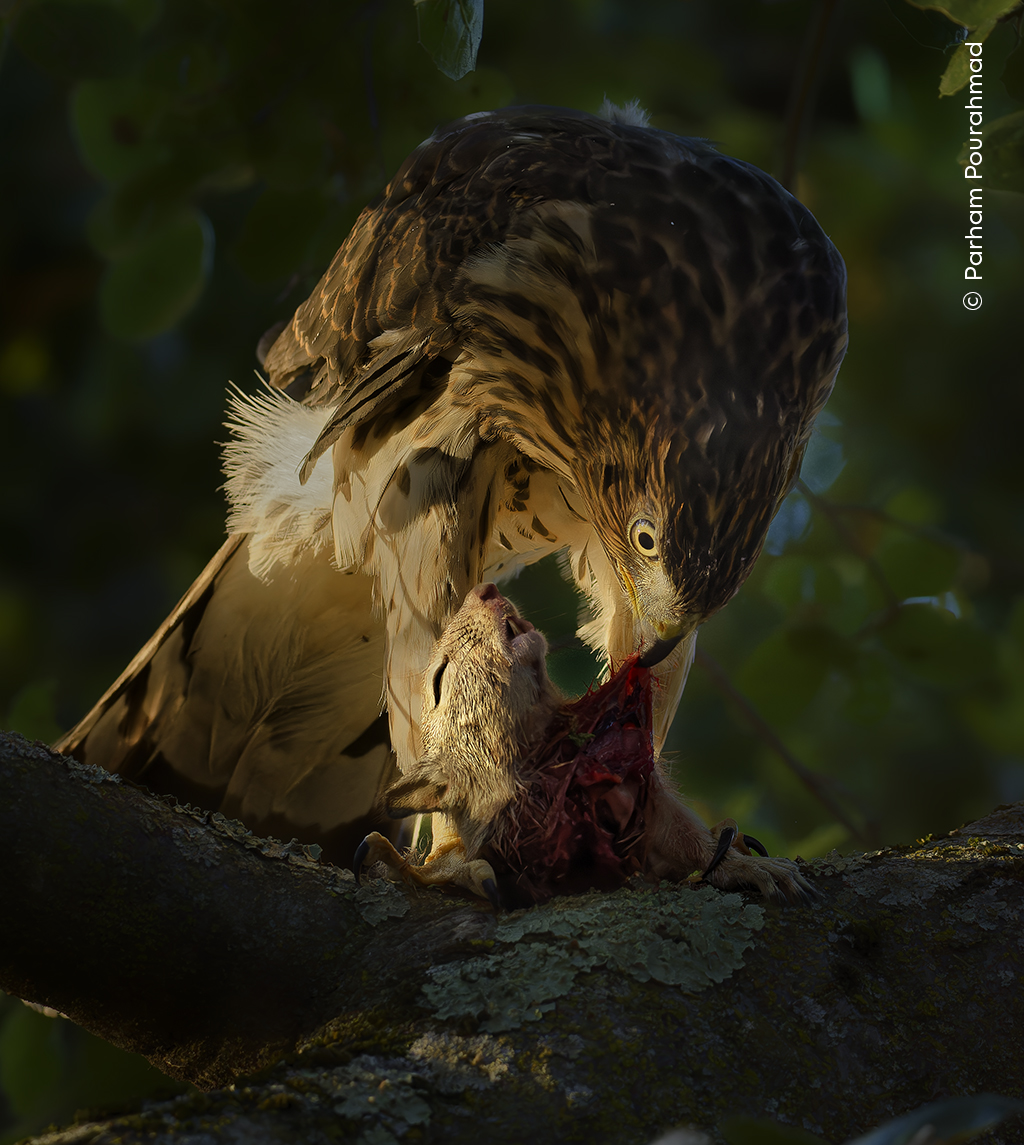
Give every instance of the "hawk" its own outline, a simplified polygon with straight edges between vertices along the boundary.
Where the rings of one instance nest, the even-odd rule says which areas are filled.
[[[474,114],[438,130],[408,158],[378,200],[364,210],[313,293],[262,350],[269,388],[253,399],[235,394],[226,463],[230,537],[163,625],[94,709],[59,745],[63,750],[275,833],[319,834],[347,856],[366,831],[380,786],[419,758],[420,681],[435,640],[475,583],[505,580],[524,565],[558,552],[583,601],[580,635],[613,665],[638,651],[656,673],[655,741],[662,743],[686,680],[698,627],[736,593],[762,547],[770,521],[797,474],[814,420],[830,393],[846,344],[844,262],[807,209],[768,175],[699,141],[652,129],[637,110],[607,108],[601,116],[541,106]]]

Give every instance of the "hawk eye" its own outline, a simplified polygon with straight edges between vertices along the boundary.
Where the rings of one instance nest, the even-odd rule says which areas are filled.
[[[630,540],[634,548],[643,555],[656,560],[659,556],[656,527],[650,520],[643,518],[638,518],[631,523],[630,530]]]

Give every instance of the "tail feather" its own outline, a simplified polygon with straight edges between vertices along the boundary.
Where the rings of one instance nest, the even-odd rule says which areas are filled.
[[[248,537],[236,535],[227,541],[174,610],[92,711],[55,746],[61,751],[212,810],[220,810],[265,833],[290,834],[328,847],[344,863],[366,831],[382,825],[375,809],[378,791],[395,774],[386,718],[380,715],[385,628],[372,612],[373,580],[363,575],[338,573],[326,552],[308,552],[264,581],[250,572]]]
[[[198,624],[204,614],[218,574],[244,544],[244,536],[232,536],[224,544],[162,624],[84,718],[54,744],[56,750],[116,772],[134,776],[144,769],[153,745],[149,733],[171,720],[186,694],[189,673],[185,657]]]

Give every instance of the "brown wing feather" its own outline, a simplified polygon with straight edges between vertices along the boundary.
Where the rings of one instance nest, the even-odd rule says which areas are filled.
[[[394,764],[385,719],[380,718],[384,629],[371,615],[372,582],[366,576],[340,576],[325,554],[307,556],[267,583],[249,573],[247,537],[230,537],[174,610],[90,713],[56,745],[59,750],[188,801],[238,818],[260,831],[328,845],[331,857],[347,863],[366,830],[383,825],[373,809],[379,788],[393,775]]]
[[[272,384],[317,405],[336,401],[373,355],[372,345],[382,332],[408,329],[425,342],[422,353],[429,358],[450,350],[465,336],[456,311],[467,299],[457,280],[469,256],[506,240],[540,202],[560,200],[590,203],[613,200],[628,172],[664,166],[667,148],[681,154],[677,137],[610,122],[566,109],[520,107],[462,120],[439,130],[409,157],[379,199],[364,210],[318,285],[271,347],[265,362]]]
[[[168,616],[87,714],[53,746],[57,750],[86,762],[87,752],[101,757],[100,765],[111,771],[119,771],[139,745],[146,729],[164,706],[163,697],[145,685],[153,662],[170,641],[176,645],[187,645],[196,622],[202,615],[217,577],[244,541],[243,536],[232,536],[225,542]],[[180,700],[187,686],[183,658],[177,655],[179,669],[178,678],[170,691]]]

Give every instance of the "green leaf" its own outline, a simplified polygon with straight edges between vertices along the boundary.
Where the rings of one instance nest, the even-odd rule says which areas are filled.
[[[902,533],[891,536],[877,554],[876,560],[887,582],[897,598],[939,595],[952,589],[961,558],[959,551],[919,535]]]
[[[95,206],[87,222],[87,235],[97,250],[109,257],[122,258],[135,249],[139,243],[173,220],[190,210],[193,202],[213,186],[235,190],[252,182],[253,172],[234,165],[217,166],[217,158],[198,149],[184,150],[178,147],[172,157],[161,159],[126,177],[116,185],[112,192]]]
[[[894,616],[878,630],[882,645],[921,680],[943,687],[961,687],[977,683],[994,665],[994,650],[985,634],[943,609],[927,604],[908,604],[899,608]]]
[[[15,39],[22,52],[42,69],[62,80],[110,77],[122,72],[132,61],[137,37],[134,23],[108,4],[96,3],[71,3],[58,0],[45,0],[28,7],[17,21]]]
[[[159,162],[165,155],[165,147],[151,137],[150,124],[165,101],[164,93],[127,76],[121,79],[85,81],[78,86],[71,96],[71,120],[81,157],[86,166],[103,180],[116,183]]]
[[[116,196],[108,195],[98,200],[86,218],[85,234],[94,249],[108,259],[124,258],[133,251],[151,228],[148,223],[142,226],[132,226],[119,209]]]
[[[857,653],[852,643],[826,624],[820,623],[806,623],[792,627],[787,634],[788,644],[797,654],[819,663],[826,669],[836,668],[849,669],[856,660]]]
[[[917,485],[910,485],[902,489],[885,503],[884,509],[888,515],[902,522],[923,525],[934,525],[939,523],[942,517],[942,504],[933,493]]]
[[[907,3],[907,0],[884,0],[890,12],[916,42],[925,47],[935,48],[944,51],[958,42],[959,34],[959,27],[954,27],[942,13],[931,10],[918,9]]]
[[[437,68],[452,80],[459,80],[474,69],[482,34],[484,0],[414,0],[417,16],[419,41],[431,56]]]
[[[193,182],[175,177],[181,172],[169,172],[164,184],[147,195],[140,189],[155,182],[162,167],[145,172],[143,178],[124,182],[111,194],[105,196],[96,203],[86,219],[85,233],[94,249],[108,259],[121,260],[133,253],[146,241],[167,225],[180,220],[183,214],[191,211],[191,199],[196,187]]]
[[[852,92],[856,108],[862,120],[869,122],[880,122],[886,120],[892,113],[891,77],[888,64],[884,56],[874,48],[864,46],[854,50],[850,55],[849,66]]]
[[[984,127],[982,153],[984,157],[986,186],[991,189],[1020,192],[1024,192],[1024,111],[1016,111],[993,121]],[[965,144],[958,157],[958,162],[966,166],[971,147]]]
[[[969,64],[971,56],[966,44],[960,44],[954,52],[945,70],[940,78],[939,91],[940,96],[946,96],[953,95],[968,83],[970,72]]]
[[[962,710],[978,738],[995,753],[1018,756],[1024,753],[1024,661],[1018,648],[1015,655],[1004,652],[1001,675],[992,688],[966,698]]]
[[[764,575],[761,587],[763,593],[786,609],[791,610],[803,603],[807,603],[814,600],[816,581],[816,571],[812,562],[805,557],[793,554],[788,554],[768,560],[767,569]]]
[[[137,250],[139,245],[169,223],[180,219],[183,213],[191,211],[191,204],[201,188],[203,175],[183,160],[176,163],[161,163],[125,180],[95,204],[86,221],[86,235],[96,250],[107,258],[122,259]]]
[[[994,23],[1001,17],[1011,12],[1017,7],[1019,0],[936,0],[932,3],[927,0],[907,0],[916,8],[941,12],[956,24],[974,29],[988,22]]]
[[[971,73],[970,62],[973,57],[967,43],[962,43],[955,50],[940,80],[939,91],[940,97],[952,95],[959,91],[968,83]],[[979,26],[971,36],[971,42],[984,42],[996,25],[996,20],[990,20]]]
[[[213,230],[205,216],[192,210],[164,225],[130,254],[110,267],[100,289],[100,312],[107,327],[117,336],[128,339],[139,339],[151,337],[171,327],[186,314],[199,299],[212,262]]]
[[[737,685],[767,720],[784,725],[795,719],[813,700],[829,672],[836,668],[844,668],[851,663],[856,654],[851,645],[832,629],[820,624],[806,624],[773,633],[750,654],[737,676]]]

